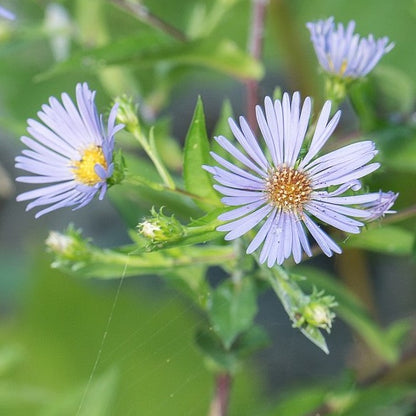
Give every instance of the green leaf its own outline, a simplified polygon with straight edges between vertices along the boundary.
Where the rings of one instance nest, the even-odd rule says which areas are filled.
[[[183,171],[186,190],[191,193],[199,196],[211,202],[211,204],[196,200],[196,204],[206,211],[210,211],[215,206],[222,206],[217,192],[214,190],[211,175],[202,168],[203,164],[210,165],[209,154],[209,146],[205,123],[205,119],[202,101],[199,96],[192,121],[185,140],[184,161],[184,167]]]
[[[232,349],[238,353],[239,357],[247,356],[257,350],[265,347],[270,344],[270,339],[268,333],[261,327],[257,325],[252,325],[249,329],[238,336],[233,345]]]
[[[169,44],[171,41],[165,36],[153,31],[144,31],[124,38],[116,39],[105,45],[74,52],[68,60],[58,63],[49,70],[37,76],[37,80],[44,80],[57,75],[75,71],[83,70],[92,72],[96,72],[100,70],[104,67],[126,59],[126,57],[132,57],[139,56],[147,51]]]
[[[38,76],[37,80],[44,80],[52,76],[82,69],[88,71],[95,72],[107,66],[118,65],[125,65],[132,66],[136,69],[144,69],[164,63],[172,68],[185,65],[205,67],[219,71],[241,79],[261,79],[264,71],[262,65],[247,53],[238,48],[236,44],[229,40],[215,41],[211,39],[196,40],[185,43],[167,43],[162,37],[147,33],[136,35],[115,41],[105,46],[94,48],[74,54],[69,60],[58,64],[50,70]]]
[[[240,365],[238,357],[231,351],[225,350],[223,345],[217,334],[211,329],[203,327],[196,332],[196,344],[203,354],[204,356],[207,367],[213,371],[213,372],[226,371],[232,374],[236,372]]]
[[[0,376],[4,376],[12,369],[22,361],[24,357],[24,352],[23,348],[19,345],[2,345],[0,348]]]
[[[282,399],[273,411],[267,413],[267,416],[304,416],[317,409],[321,406],[329,390],[328,386],[315,386],[299,389],[294,392],[289,394],[289,396]]]
[[[179,268],[164,275],[166,280],[186,295],[191,298],[194,303],[204,309],[206,309],[209,299],[211,289],[205,276],[206,272],[206,267],[202,265],[202,266],[189,267],[185,268]]]
[[[214,330],[220,337],[226,349],[229,349],[236,338],[240,333],[250,328],[253,323],[253,320],[257,312],[256,295],[256,290],[251,279],[245,278],[239,284],[235,284],[229,280],[226,281],[216,288],[212,295],[211,306],[208,312]]]
[[[117,388],[119,376],[115,368],[112,368],[102,375],[98,377],[95,377],[88,390],[83,402],[83,405],[77,413],[80,416],[104,416],[113,414],[112,410],[112,406],[117,395]],[[57,415],[61,415],[63,413],[57,413]]]
[[[345,247],[355,247],[382,253],[398,255],[407,255],[411,254],[413,245],[415,240],[415,236],[413,232],[396,226],[384,226],[379,228],[371,228],[364,230],[359,234],[349,236],[345,243]]]
[[[70,390],[52,400],[49,400],[40,415],[43,416],[68,416],[76,414],[80,416],[109,416],[113,413],[112,409],[117,392],[118,376],[118,372],[114,367],[101,375],[95,376],[87,390],[85,385],[75,391]]]
[[[315,286],[329,294],[335,297],[338,303],[337,314],[352,327],[356,330],[372,349],[377,354],[388,363],[395,363],[400,355],[400,351],[397,345],[393,342],[393,338],[389,335],[388,331],[384,332],[369,315],[367,310],[361,302],[346,288],[342,285],[334,278],[320,270],[309,267],[302,266],[298,266],[293,269],[295,273],[303,276],[302,285],[310,287]]]
[[[391,386],[375,386],[362,390],[357,390],[350,403],[343,412],[332,413],[333,415],[352,416],[368,416],[383,415],[406,416],[413,414],[414,408],[414,402],[416,398],[415,388],[408,386],[404,386],[395,385]]]
[[[260,327],[255,325],[238,336],[230,349],[226,348],[216,332],[210,327],[203,327],[199,328],[196,334],[196,344],[204,355],[207,366],[214,372],[225,371],[233,374],[240,368],[242,359],[257,349],[265,347],[269,342],[268,334]]]

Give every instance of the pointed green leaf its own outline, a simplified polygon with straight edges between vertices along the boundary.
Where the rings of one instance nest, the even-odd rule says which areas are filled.
[[[69,72],[82,70],[95,72],[107,66],[120,65],[132,66],[136,69],[145,69],[163,63],[171,68],[183,66],[200,66],[213,69],[241,79],[261,79],[264,71],[262,65],[246,52],[240,49],[234,42],[227,40],[216,41],[211,39],[198,40],[185,43],[178,43],[168,42],[159,35],[145,33],[121,39],[104,46],[91,49],[74,54],[69,60],[58,64],[50,70],[38,76],[38,80],[43,80],[56,75]]]
[[[230,281],[226,281],[218,287],[216,289],[213,294],[209,315],[211,321],[214,329],[221,339],[226,349],[229,349],[236,338],[240,333],[250,328],[253,323],[253,320],[257,312],[256,295],[256,290],[251,279],[246,278],[238,285],[234,284]]]
[[[211,175],[202,168],[202,165],[211,165],[209,154],[209,146],[205,123],[205,119],[202,101],[199,96],[192,121],[187,134],[185,142],[184,159],[184,179],[186,190],[191,193],[199,196],[206,201],[195,201],[202,209],[209,211],[216,206],[221,206],[221,202],[217,193],[214,189]]]

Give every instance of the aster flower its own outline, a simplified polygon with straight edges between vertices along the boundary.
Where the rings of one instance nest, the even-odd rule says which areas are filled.
[[[230,127],[242,150],[221,135],[215,139],[238,162],[233,164],[212,151],[212,156],[220,166],[204,166],[217,182],[215,189],[224,195],[222,203],[235,208],[217,217],[229,222],[218,227],[218,231],[226,231],[225,240],[233,240],[258,227],[257,232],[247,249],[247,253],[252,253],[262,245],[259,260],[271,267],[276,263],[280,264],[291,255],[296,263],[300,262],[303,251],[308,257],[312,255],[306,232],[310,233],[325,254],[341,253],[341,249],[316,222],[327,224],[347,233],[358,233],[366,221],[380,217],[389,211],[397,195],[390,193],[351,194],[361,188],[359,179],[379,168],[379,163],[369,163],[377,153],[373,141],[363,141],[351,144],[321,156],[317,155],[335,129],[340,117],[340,110],[330,119],[331,101],[326,101],[317,121],[313,136],[307,148],[302,150],[311,112],[311,99],[307,96],[301,108],[299,92],[295,92],[291,100],[286,92],[281,100],[272,101],[268,96],[265,100],[265,112],[257,105],[256,110],[257,120],[265,143],[266,151],[261,148],[244,117],[240,117],[240,127],[230,118]]]
[[[32,137],[22,136],[21,141],[29,148],[22,151],[23,155],[16,157],[15,167],[29,172],[30,176],[19,176],[16,181],[41,185],[41,187],[18,195],[17,201],[24,201],[33,200],[27,205],[27,210],[42,206],[48,206],[36,213],[35,218],[62,207],[73,207],[77,209],[87,205],[94,197],[98,193],[100,201],[104,196],[107,189],[107,181],[112,175],[114,170],[113,155],[115,133],[124,127],[115,124],[117,109],[117,104],[112,108],[108,121],[107,131],[105,131],[102,118],[98,113],[94,102],[95,92],[89,90],[88,85],[79,83],[76,87],[77,108],[65,92],[61,96],[62,104],[54,97],[49,98],[49,105],[42,105],[42,111],[38,111],[38,116],[42,123],[29,118],[27,131]]]
[[[15,19],[15,15],[13,13],[1,6],[0,7],[0,16],[9,20],[13,20]]]
[[[354,34],[355,25],[355,21],[350,21],[345,29],[340,22],[336,27],[332,17],[326,20],[320,20],[313,23],[311,22],[306,25],[311,34],[311,39],[318,59],[320,64],[326,72],[342,77],[353,79],[363,77],[369,73],[375,66],[384,54],[388,53],[394,46],[387,37],[376,39],[371,34],[366,38],[360,38],[359,34]]]

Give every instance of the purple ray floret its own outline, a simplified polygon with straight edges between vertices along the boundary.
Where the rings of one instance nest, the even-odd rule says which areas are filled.
[[[0,17],[7,18],[5,19],[11,20],[15,20],[15,15],[11,12],[5,8],[1,6],[0,7]]]
[[[112,176],[114,168],[113,160],[114,136],[124,125],[115,125],[117,109],[115,104],[110,112],[107,128],[104,128],[102,116],[98,114],[94,101],[95,97],[95,91],[91,91],[86,83],[76,85],[76,106],[66,93],[61,94],[61,102],[50,96],[49,103],[42,106],[42,110],[37,113],[41,122],[29,118],[27,130],[30,136],[24,136],[20,139],[27,147],[15,160],[17,168],[29,172],[28,176],[20,176],[16,180],[21,182],[40,185],[36,189],[19,194],[16,201],[31,201],[27,206],[27,210],[37,207],[45,207],[36,213],[35,218],[52,211],[64,207],[80,208],[86,205],[98,194],[99,199],[103,199],[107,189],[107,180]]]
[[[333,16],[326,20],[320,20],[316,22],[311,22],[306,25],[310,32],[315,51],[320,64],[326,72],[346,78],[351,78],[353,79],[363,77],[369,73],[375,66],[384,54],[388,53],[394,47],[394,43],[389,43],[388,37],[376,39],[371,34],[366,38],[360,38],[359,34],[354,34],[355,25],[355,21],[350,21],[345,29],[341,23],[335,25]]]
[[[224,239],[233,240],[253,230],[257,230],[247,249],[248,254],[260,249],[259,259],[270,267],[292,256],[296,264],[300,262],[303,254],[312,255],[307,235],[308,231],[325,254],[341,253],[341,249],[319,224],[327,224],[347,233],[358,233],[365,223],[388,214],[397,197],[393,192],[357,193],[361,188],[360,179],[377,169],[380,165],[371,161],[377,153],[373,141],[363,141],[351,144],[323,155],[318,154],[334,131],[340,118],[340,110],[331,117],[331,101],[325,103],[317,120],[312,138],[306,149],[304,143],[311,113],[311,99],[307,96],[302,105],[299,92],[295,92],[292,97],[285,93],[282,100],[273,101],[266,96],[264,108],[256,107],[257,122],[264,141],[263,147],[259,144],[244,118],[240,118],[240,125],[229,119],[231,129],[238,143],[233,143],[221,135],[215,139],[236,161],[231,162],[212,152],[212,156],[218,164],[217,166],[204,166],[217,183],[214,188],[223,195],[222,203],[233,208],[219,216],[220,221],[228,221],[216,229],[227,232]]]

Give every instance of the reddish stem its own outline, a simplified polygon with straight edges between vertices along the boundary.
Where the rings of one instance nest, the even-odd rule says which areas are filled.
[[[214,396],[212,400],[208,416],[226,416],[228,408],[229,399],[231,384],[232,379],[230,373],[218,373],[215,378],[215,391]]]
[[[249,37],[248,42],[248,51],[252,57],[258,60],[261,58],[264,27],[265,11],[268,0],[252,0],[252,17]],[[250,79],[246,81],[247,107],[246,111],[248,123],[255,132],[256,121],[255,112],[255,107],[258,101],[258,81],[256,80]]]

